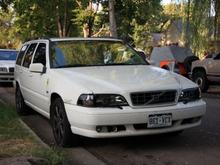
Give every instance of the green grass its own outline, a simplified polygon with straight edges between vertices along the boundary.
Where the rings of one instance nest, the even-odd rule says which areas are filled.
[[[19,120],[19,116],[18,116],[13,108],[0,104],[0,158],[12,157],[17,156],[33,156],[42,158],[46,160],[47,160],[47,164],[55,165],[66,164],[63,154],[59,149],[53,148],[46,148],[40,145],[28,131],[24,128],[22,126]]]

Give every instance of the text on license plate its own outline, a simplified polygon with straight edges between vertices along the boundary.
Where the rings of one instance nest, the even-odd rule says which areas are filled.
[[[149,115],[148,118],[148,128],[152,128],[163,127],[167,127],[172,125],[172,114],[157,114],[155,115]]]

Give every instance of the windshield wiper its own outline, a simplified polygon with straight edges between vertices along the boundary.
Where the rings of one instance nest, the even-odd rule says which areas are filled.
[[[147,65],[145,64],[136,64],[122,63],[113,63],[111,64],[104,64],[108,66],[109,65],[109,66],[118,65]]]
[[[108,63],[104,65],[111,65],[109,66],[114,65],[133,65],[135,64],[122,63],[110,63],[108,64]]]
[[[123,65],[148,65],[146,64],[136,64],[122,63],[111,63],[107,64],[101,64],[95,65],[81,64],[73,64],[58,66],[54,68],[64,68],[77,67],[81,67],[96,66],[108,66]]]

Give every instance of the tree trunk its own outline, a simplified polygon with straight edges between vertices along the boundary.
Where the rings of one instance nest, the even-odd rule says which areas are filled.
[[[115,12],[114,8],[115,0],[109,0],[109,17],[110,31],[110,36],[113,37],[117,38],[118,37],[117,33],[117,29],[115,16]]]
[[[186,39],[186,45],[184,46],[189,47],[190,47],[190,9],[191,5],[190,7],[191,1],[192,0],[188,0],[187,9],[187,13],[186,28],[186,35],[185,33]]]
[[[57,28],[58,36],[61,37],[62,37],[63,32],[62,31],[62,25],[61,18],[59,12],[59,5],[57,2],[55,6],[55,10],[56,12],[55,11],[56,15]]]
[[[89,37],[89,29],[87,24],[84,24],[83,26],[83,30],[84,38],[85,38]]]
[[[216,41],[218,39],[219,35],[219,25],[218,27],[219,23],[218,20],[219,22],[219,14],[220,2],[219,4],[218,0],[215,0],[215,5],[214,3],[215,8],[215,12],[214,23],[214,40]]]
[[[60,9],[60,8],[59,4],[60,5],[57,1],[55,8],[56,6],[56,15],[57,25],[57,29],[59,37],[67,37],[69,35],[70,31],[71,22],[68,19],[68,5],[67,0],[65,0],[64,3],[64,9]],[[61,14],[61,12],[62,11],[65,13]]]
[[[63,37],[66,37],[67,33],[67,0],[65,0],[64,5],[64,14],[63,27]]]

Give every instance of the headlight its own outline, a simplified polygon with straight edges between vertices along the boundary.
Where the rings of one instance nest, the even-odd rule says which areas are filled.
[[[180,94],[179,99],[178,101],[181,102],[186,103],[188,102],[197,100],[201,98],[201,92],[199,88],[189,88],[191,89],[186,89],[182,90]]]
[[[77,105],[88,107],[115,107],[128,106],[128,104],[124,97],[120,95],[114,94],[81,94],[77,102]]]

